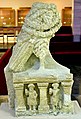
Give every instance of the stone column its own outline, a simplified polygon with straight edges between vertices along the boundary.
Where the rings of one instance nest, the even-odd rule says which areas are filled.
[[[67,105],[68,102],[71,102],[71,82],[62,82],[63,89],[64,93],[64,105]]]
[[[73,104],[71,100],[71,94],[72,86],[72,82],[68,81],[70,82],[62,82],[63,89],[64,93],[64,98],[63,107],[62,111],[66,113],[73,113]]]
[[[26,108],[23,95],[23,91],[24,85],[22,84],[14,84],[15,92],[15,106],[16,116],[23,115],[25,114]]]
[[[41,113],[48,113],[49,111],[49,107],[47,101],[47,91],[48,83],[37,83],[38,85],[38,87],[40,91],[40,103],[38,109],[40,114]]]
[[[80,41],[81,31],[81,0],[74,0],[74,7],[73,5],[74,9],[74,13],[73,26],[73,30],[74,40],[75,42],[79,42]]]

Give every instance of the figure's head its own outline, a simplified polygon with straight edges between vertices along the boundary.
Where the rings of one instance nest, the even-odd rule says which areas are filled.
[[[52,84],[53,89],[58,89],[59,85],[58,83],[53,83],[55,84]]]
[[[61,25],[61,22],[60,17],[55,4],[50,4],[38,2],[37,2],[33,4],[29,13],[26,17],[25,19],[25,23],[24,24],[27,29],[28,29],[28,33],[32,33],[30,34],[40,37],[48,37],[53,36],[54,33],[57,32]]]
[[[33,85],[35,84],[30,84],[28,85],[29,91],[33,91],[35,86]]]

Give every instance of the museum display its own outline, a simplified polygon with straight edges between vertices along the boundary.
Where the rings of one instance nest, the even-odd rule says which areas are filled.
[[[28,7],[19,7],[19,9],[17,9],[17,24],[18,26],[22,26],[24,22],[24,20],[26,16],[30,10],[32,8]]]
[[[33,4],[30,11],[27,15],[25,19],[25,21],[17,38],[17,42],[13,48],[12,56],[11,57],[8,64],[7,65],[4,70],[7,84],[9,100],[9,104],[10,108],[14,108],[15,110],[15,115],[18,116],[36,115],[43,114],[56,115],[54,116],[61,114],[73,114],[74,110],[73,108],[73,104],[71,100],[71,92],[73,81],[73,74],[70,73],[70,69],[66,68],[68,67],[63,66],[54,60],[49,50],[50,39],[54,36],[56,32],[60,29],[61,25],[61,20],[57,8],[55,4],[50,4],[38,2],[34,3]]]
[[[10,7],[0,7],[0,27],[4,26],[2,27],[7,26],[15,26],[15,9],[13,9]]]

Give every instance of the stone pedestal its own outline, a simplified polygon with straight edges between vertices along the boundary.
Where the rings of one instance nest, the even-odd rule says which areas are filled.
[[[25,116],[19,117],[14,117],[15,115],[14,114],[14,110],[10,109],[9,108],[8,103],[2,103],[0,107],[0,115],[1,119],[81,119],[81,109],[78,104],[77,101],[73,102],[74,108],[74,114],[66,115],[61,115],[63,114],[55,116],[53,115],[45,115],[47,114],[43,115],[37,115],[33,116],[35,115],[30,116],[26,116],[25,118]]]
[[[35,78],[22,77],[21,79],[18,74],[14,74],[13,78],[15,93],[15,110],[16,116],[25,115],[43,114],[47,114],[52,113],[53,114],[57,112],[58,113],[73,113],[73,106],[71,100],[71,90],[73,82],[72,77],[73,79],[72,74],[69,74],[65,75],[65,79],[52,77],[47,78],[43,77],[39,78],[33,77]],[[33,89],[32,96],[29,101],[29,87],[30,85],[34,86]],[[30,110],[30,100],[31,102],[31,113]],[[51,109],[51,112],[50,111]]]
[[[38,108],[39,112],[40,113],[48,113],[49,112],[49,108],[47,100],[47,91],[48,83],[37,83],[38,85],[38,87],[40,91],[40,103]]]

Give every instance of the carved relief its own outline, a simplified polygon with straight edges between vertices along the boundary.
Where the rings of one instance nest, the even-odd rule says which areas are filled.
[[[54,114],[57,114],[58,110],[62,110],[61,109],[63,105],[62,99],[64,102],[65,105],[66,103],[66,96],[68,100],[69,97],[69,102],[71,102],[70,98],[70,89],[68,93],[68,88],[72,89],[71,88],[70,84],[67,88],[66,82],[70,82],[68,83],[71,84],[72,79],[70,71],[67,67],[63,66],[55,61],[52,56],[49,50],[49,45],[50,39],[54,36],[55,32],[57,32],[61,25],[61,22],[60,17],[55,4],[50,4],[37,2],[33,4],[31,9],[28,15],[26,16],[25,21],[19,34],[17,38],[17,42],[15,46],[13,48],[13,52],[8,64],[5,69],[5,74],[7,83],[10,107],[12,108],[16,107],[16,115],[29,115],[30,110],[31,111],[38,111],[38,113],[45,113],[45,114],[49,113],[51,109]],[[61,81],[64,89],[64,100],[61,94],[63,92],[60,90],[60,86],[59,84]],[[49,88],[49,84],[50,82],[51,86]],[[67,81],[65,82],[63,84],[63,81]]]

